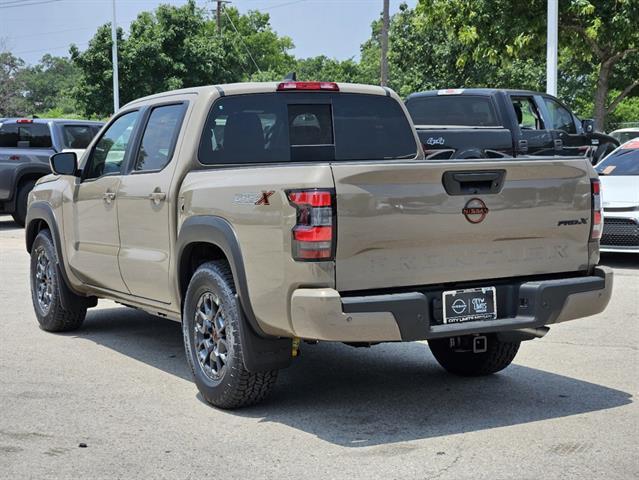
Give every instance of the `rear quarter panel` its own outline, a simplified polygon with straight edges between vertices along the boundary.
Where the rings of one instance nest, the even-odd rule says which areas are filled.
[[[294,290],[300,287],[320,287],[335,288],[335,262],[295,262],[291,253],[291,233],[296,221],[296,210],[288,203],[285,190],[307,188],[334,188],[329,164],[279,165],[210,168],[189,173],[185,178],[180,191],[180,200],[184,202],[184,208],[178,221],[179,225],[188,218],[195,215],[219,216],[231,224],[237,237],[246,273],[249,298],[258,321],[265,333],[273,335],[289,335],[293,331],[290,316],[289,300]],[[274,192],[269,198],[269,205],[255,205],[262,192]]]
[[[31,172],[43,175],[50,171],[49,162],[49,156],[56,152],[51,149],[29,149],[7,148],[0,148],[0,200],[8,200],[13,198],[17,184],[20,178],[24,173]]]

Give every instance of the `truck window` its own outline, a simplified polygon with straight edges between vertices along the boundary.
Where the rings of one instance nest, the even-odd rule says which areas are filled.
[[[559,103],[550,98],[544,97],[544,102],[549,113],[551,125],[548,127],[557,130],[561,130],[571,134],[576,134],[577,132],[574,119],[571,113]]]
[[[0,128],[0,147],[11,148],[51,148],[52,144],[51,136],[48,124],[36,123],[29,124],[3,124]]]
[[[90,179],[97,178],[103,175],[115,173],[119,173],[128,147],[131,134],[136,124],[139,112],[133,111],[124,114],[115,120],[104,133],[95,146],[85,168],[83,179]]]
[[[520,129],[533,130],[539,130],[543,129],[543,122],[532,97],[511,97],[512,104],[515,112]]]
[[[184,110],[184,104],[177,104],[157,107],[153,109],[149,117],[136,158],[134,169],[136,171],[157,171],[161,170],[170,162],[182,121]]]
[[[208,118],[200,141],[199,158],[201,163],[208,164],[264,163],[279,162],[409,158],[416,156],[417,148],[413,132],[400,105],[390,97],[371,95],[321,93],[306,95],[275,93],[223,97],[214,104]]]
[[[3,124],[0,128],[0,147],[7,148],[16,148],[19,136],[18,135],[18,130],[17,125],[13,124]]]
[[[413,158],[417,153],[417,147],[413,131],[400,104],[390,97],[367,95],[341,95],[333,102],[336,143],[336,160],[394,159],[403,158]]]
[[[62,125],[63,139],[63,147],[70,149],[85,149],[91,141],[95,133],[91,126],[85,125]]]
[[[406,105],[415,125],[443,125],[466,126],[500,126],[490,97],[471,95],[444,95],[442,96],[429,96],[415,97],[407,101]]]

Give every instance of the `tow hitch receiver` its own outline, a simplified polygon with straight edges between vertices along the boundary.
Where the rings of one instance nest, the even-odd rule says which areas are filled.
[[[477,336],[473,337],[473,343],[472,341],[473,349],[473,353],[485,353],[487,350],[487,337],[482,335]]]

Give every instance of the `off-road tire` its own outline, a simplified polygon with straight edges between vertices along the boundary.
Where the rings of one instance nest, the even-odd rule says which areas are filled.
[[[435,358],[442,367],[451,373],[463,376],[482,376],[495,373],[504,369],[512,363],[519,349],[520,342],[505,342],[498,340],[497,335],[487,335],[487,352],[477,353],[471,351],[457,351],[451,348],[449,338],[430,340],[428,342],[431,351]]]
[[[33,180],[28,180],[21,184],[17,192],[16,199],[15,210],[12,214],[14,221],[21,226],[25,225],[27,211],[27,207],[28,197],[36,182]]]
[[[62,332],[76,330],[82,325],[86,315],[86,307],[76,305],[68,309],[63,308],[60,296],[60,289],[64,281],[59,271],[57,255],[51,235],[49,230],[41,230],[35,238],[31,252],[30,272],[31,292],[32,300],[37,319],[41,329],[50,332]],[[38,300],[38,281],[37,277],[39,256],[44,254],[52,266],[48,273],[50,284],[51,299],[48,308],[44,308],[42,303]]]
[[[182,322],[184,343],[188,362],[198,389],[205,400],[214,406],[225,409],[233,409],[248,406],[262,401],[272,389],[277,377],[277,370],[265,372],[250,372],[245,368],[242,343],[239,330],[243,325],[242,311],[239,307],[231,270],[226,261],[211,261],[200,266],[190,280],[185,299]],[[198,355],[198,345],[196,345],[196,310],[201,299],[209,293],[213,295],[222,311],[226,357],[225,368],[218,379],[212,378],[213,372],[206,373],[205,369],[209,367],[209,363],[201,364]],[[207,339],[215,340],[211,333]],[[216,333],[217,339],[222,336]]]

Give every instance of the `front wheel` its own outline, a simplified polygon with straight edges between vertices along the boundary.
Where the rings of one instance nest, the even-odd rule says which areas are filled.
[[[76,304],[72,305],[71,308],[63,308],[61,300],[61,289],[64,281],[59,270],[55,247],[49,230],[41,230],[35,238],[31,252],[30,273],[32,301],[38,322],[43,330],[51,332],[59,332],[75,330],[81,326],[86,316],[86,307]]]
[[[492,374],[504,369],[512,363],[519,349],[520,342],[504,342],[499,340],[495,334],[490,334],[483,336],[464,336],[430,340],[428,342],[431,351],[438,362],[443,368],[452,373],[464,376],[480,376]]]
[[[187,359],[192,371],[198,389],[206,401],[217,407],[228,409],[238,408],[258,403],[264,399],[273,387],[277,376],[277,370],[265,372],[250,372],[245,368],[243,350],[246,346],[242,345],[239,328],[242,320],[242,313],[236,300],[234,283],[229,265],[223,261],[213,261],[203,264],[198,268],[190,281],[186,295],[182,321],[184,341]]]

